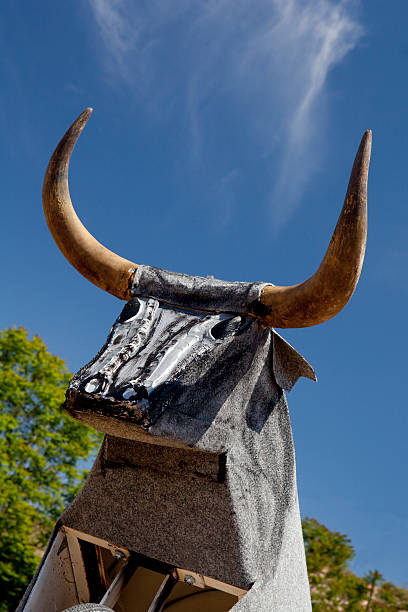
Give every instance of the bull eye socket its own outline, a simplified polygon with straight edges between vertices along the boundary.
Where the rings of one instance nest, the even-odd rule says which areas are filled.
[[[233,335],[237,332],[241,325],[242,320],[240,316],[239,316],[228,319],[225,319],[217,323],[211,330],[211,334],[213,338],[217,340],[221,340]]]
[[[117,322],[122,323],[128,321],[137,315],[140,308],[140,304],[139,299],[135,298],[127,302],[117,320]]]

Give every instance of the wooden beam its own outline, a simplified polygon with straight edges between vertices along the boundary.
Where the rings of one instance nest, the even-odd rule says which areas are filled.
[[[123,558],[128,558],[130,553],[128,549],[115,545],[108,541],[79,531],[71,527],[63,526],[64,531],[68,534],[69,533],[78,538],[94,544],[103,548],[109,549],[113,554],[118,551],[119,551],[123,554]]]
[[[244,596],[247,592],[246,590],[215,579],[189,570],[177,568],[176,570],[179,580],[200,588],[211,588],[228,593],[240,598]]]
[[[72,569],[74,577],[77,593],[79,603],[88,603],[90,597],[85,568],[83,561],[82,554],[77,536],[71,532],[64,529],[67,540]]]

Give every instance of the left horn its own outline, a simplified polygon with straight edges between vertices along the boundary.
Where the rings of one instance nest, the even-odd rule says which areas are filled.
[[[45,175],[43,187],[43,204],[46,220],[51,233],[60,250],[69,262],[84,276],[95,285],[121,299],[126,300],[131,299],[129,286],[137,264],[123,258],[109,250],[97,241],[85,228],[76,214],[71,201],[68,182],[68,171],[71,154],[81,132],[93,111],[88,107],[77,119],[68,130],[58,145],[50,161]]]
[[[259,299],[257,316],[267,325],[280,328],[300,328],[320,324],[333,317],[346,305],[355,290],[361,271],[365,251],[367,231],[367,182],[372,140],[371,131],[367,130],[363,137],[355,159],[343,208],[323,261],[318,269],[312,277],[300,284],[287,287],[266,285]]]

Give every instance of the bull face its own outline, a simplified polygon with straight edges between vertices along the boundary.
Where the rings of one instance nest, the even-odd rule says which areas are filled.
[[[71,415],[105,432],[127,438],[143,439],[147,433],[162,439],[160,443],[195,444],[216,418],[222,423],[222,412],[228,406],[238,413],[252,402],[259,408],[265,400],[265,415],[279,398],[282,389],[289,390],[299,376],[314,378],[313,370],[301,356],[271,329],[262,325],[255,317],[242,314],[252,308],[264,284],[228,283],[211,278],[191,277],[140,265],[131,290],[139,295],[128,302],[109,333],[106,343],[97,356],[76,375],[70,385],[65,406]],[[186,284],[195,286],[194,301],[186,290]],[[188,311],[183,305],[187,298],[192,307]],[[257,385],[259,390],[254,394],[249,390]],[[219,312],[223,308],[229,308],[233,312]],[[160,300],[148,296],[160,294]],[[178,304],[165,303],[170,298]],[[249,422],[253,413],[249,410]],[[246,384],[240,381],[246,377]]]
[[[74,416],[104,431],[117,432],[117,427],[126,426],[125,437],[138,439],[143,438],[143,432],[150,432],[168,407],[189,406],[189,418],[196,417],[203,407],[208,415],[209,404],[213,405],[214,416],[234,389],[237,378],[247,371],[259,343],[259,336],[268,334],[268,330],[262,329],[255,319],[227,313],[212,314],[166,306],[151,298],[133,298],[125,306],[112,328],[105,344],[97,356],[78,373],[71,382],[67,395],[66,409]],[[180,430],[180,441],[185,441],[185,435]]]
[[[244,328],[250,324],[250,320],[226,314],[210,315],[183,312],[161,306],[156,300],[135,298],[126,305],[112,330],[108,339],[106,348],[93,363],[87,378],[81,383],[80,389],[86,393],[130,402],[142,413],[146,413],[146,405],[161,404],[168,388],[174,385],[174,380],[179,380],[183,372],[191,367],[192,362],[203,358],[227,338],[231,338]],[[150,418],[146,425],[152,424]]]
[[[70,388],[86,397],[94,397],[119,405],[125,404],[131,407],[133,420],[147,429],[165,409],[169,396],[173,397],[183,380],[199,377],[201,369],[208,363],[209,355],[217,348],[221,350],[253,323],[253,319],[227,314],[207,314],[196,312],[189,312],[161,305],[156,299],[135,298],[128,302],[112,328],[105,345],[95,359],[83,369],[71,384]]]

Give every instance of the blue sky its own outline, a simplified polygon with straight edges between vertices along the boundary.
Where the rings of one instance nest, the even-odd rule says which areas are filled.
[[[1,327],[21,325],[42,337],[52,352],[64,358],[73,372],[95,355],[122,306],[119,301],[88,283],[63,259],[46,228],[41,205],[41,185],[49,157],[66,128],[87,105],[95,109],[73,155],[70,174],[71,196],[83,223],[103,244],[131,260],[177,271],[234,280],[260,280],[289,285],[304,280],[316,269],[325,251],[342,204],[352,163],[363,131],[373,129],[373,152],[369,183],[369,229],[366,259],[360,282],[351,302],[336,318],[320,326],[282,333],[316,368],[318,384],[302,379],[288,396],[295,438],[301,511],[350,536],[357,551],[354,570],[361,574],[376,567],[389,579],[408,587],[406,552],[408,545],[406,330],[408,245],[406,125],[408,40],[408,5],[405,0],[348,2],[329,0],[184,0],[137,2],[125,0],[72,0],[68,2],[3,1],[0,28],[0,62],[2,93],[0,101],[2,210],[1,237],[3,288],[0,306]]]

